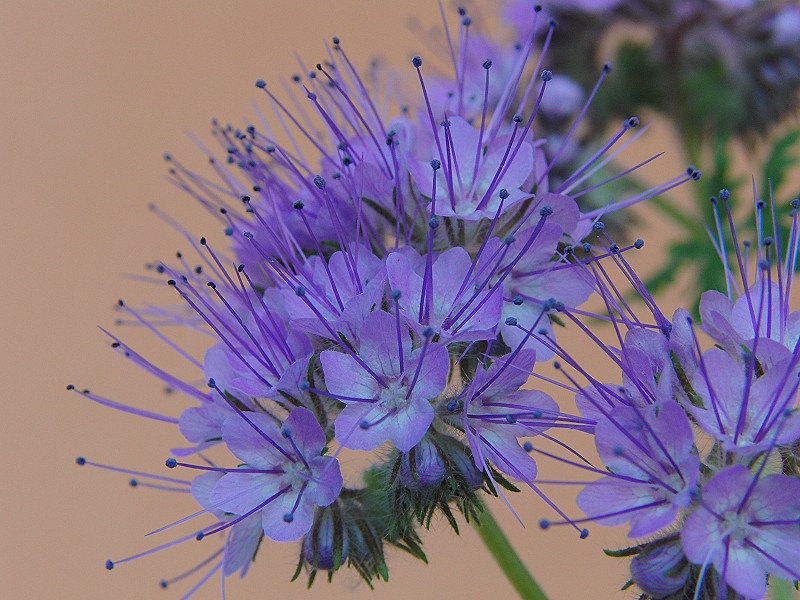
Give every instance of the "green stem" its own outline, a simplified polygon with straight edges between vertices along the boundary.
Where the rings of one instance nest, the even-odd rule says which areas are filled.
[[[546,595],[534,579],[530,572],[512,546],[510,542],[487,507],[485,505],[479,517],[480,522],[474,519],[471,521],[485,545],[522,600],[548,600]]]

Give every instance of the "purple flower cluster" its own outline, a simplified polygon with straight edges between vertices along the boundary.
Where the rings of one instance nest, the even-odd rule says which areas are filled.
[[[215,180],[193,172],[168,155],[170,179],[220,220],[226,248],[187,236],[201,262],[193,266],[186,257],[152,267],[180,296],[181,308],[119,308],[196,366],[201,386],[176,378],[112,335],[115,349],[193,402],[177,417],[137,409],[84,391],[88,399],[140,416],[176,424],[184,439],[165,464],[194,478],[135,473],[137,485],[189,493],[201,510],[156,531],[192,528],[190,532],[135,556],[106,563],[108,568],[194,539],[218,541],[207,561],[163,583],[165,587],[196,573],[203,573],[186,598],[213,576],[245,575],[264,539],[301,542],[297,575],[353,567],[367,582],[388,577],[383,548],[391,544],[424,559],[417,530],[439,512],[457,530],[453,507],[467,519],[480,519],[482,493],[503,496],[527,485],[582,535],[588,534],[541,490],[534,452],[603,476],[577,496],[588,520],[610,525],[630,523],[633,537],[663,535],[664,529],[681,529],[639,548],[631,567],[634,579],[652,597],[665,597],[689,585],[728,586],[746,598],[760,597],[766,576],[798,578],[797,448],[800,426],[796,405],[800,325],[788,306],[800,235],[795,215],[785,259],[774,254],[779,240],[759,239],[756,283],[748,287],[747,255],[739,263],[744,290],[737,292],[731,273],[729,295],[704,295],[700,330],[680,310],[670,321],[659,310],[624,257],[644,244],[613,244],[600,218],[701,176],[693,167],[658,186],[589,211],[575,200],[605,184],[590,178],[639,123],[630,117],[565,179],[549,177],[568,149],[589,101],[573,94],[574,124],[548,155],[533,126],[540,111],[557,111],[562,102],[545,102],[552,77],[534,43],[538,31],[554,31],[533,8],[526,39],[510,51],[471,33],[472,19],[460,8],[458,34],[447,39],[454,73],[428,77],[418,56],[411,62],[418,95],[380,102],[334,37],[328,61],[295,80],[299,91],[294,110],[262,80],[256,82],[284,131],[213,124],[225,158],[209,157]],[[567,324],[600,343],[584,316],[598,316],[615,325],[620,349],[605,349],[621,374],[622,384],[602,383],[560,344],[556,331]],[[607,274],[607,262],[618,266],[650,308],[653,322],[639,320]],[[201,362],[166,335],[171,324],[203,331],[213,339]],[[594,436],[605,470],[593,467],[558,437],[562,428]],[[547,392],[525,387],[531,376],[575,391],[579,415],[566,414]],[[341,455],[353,451],[373,451],[374,464],[363,473],[343,473]],[[569,385],[533,373],[537,364],[555,358]],[[604,316],[579,309],[592,295],[608,309]],[[377,107],[382,104],[407,106],[393,119]],[[702,352],[697,331],[708,334],[717,346]]]
[[[654,321],[649,325],[630,320],[605,290],[618,330],[627,329],[619,351],[609,351],[624,377],[622,385],[603,384],[592,379],[576,396],[582,415],[595,421],[595,441],[607,474],[585,487],[576,500],[588,519],[606,525],[630,524],[630,537],[651,539],[621,554],[635,554],[631,578],[651,598],[715,597],[764,598],[768,577],[800,580],[800,475],[795,457],[800,439],[800,414],[797,397],[800,380],[800,346],[796,329],[797,314],[789,308],[799,240],[797,201],[792,202],[790,229],[783,256],[775,205],[770,204],[774,227],[771,236],[760,234],[754,244],[739,241],[731,219],[730,234],[737,251],[735,270],[723,259],[729,294],[707,291],[700,304],[701,324],[697,326],[683,308],[677,311],[669,323],[645,293]],[[756,200],[756,222],[765,223],[767,203]],[[720,226],[715,240],[723,258],[726,239]],[[725,189],[711,201],[724,203],[727,209],[729,194]],[[703,351],[702,333],[714,344]],[[751,281],[748,271],[754,260],[757,267]]]

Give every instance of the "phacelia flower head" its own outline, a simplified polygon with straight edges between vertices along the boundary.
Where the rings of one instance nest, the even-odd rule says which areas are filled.
[[[190,400],[170,415],[137,409],[86,391],[82,395],[101,404],[175,426],[189,445],[173,449],[167,467],[198,475],[193,480],[142,473],[139,486],[185,492],[201,509],[154,532],[193,527],[191,532],[135,556],[109,563],[109,567],[195,539],[216,547],[205,562],[165,583],[200,574],[188,597],[213,575],[246,574],[264,539],[299,543],[298,572],[332,574],[346,564],[369,582],[389,577],[383,549],[386,543],[424,560],[419,532],[441,514],[457,532],[456,512],[477,522],[484,507],[480,495],[519,490],[512,481],[524,483],[566,518],[538,485],[535,451],[567,463],[579,455],[557,437],[563,428],[590,433],[618,409],[642,431],[642,441],[625,449],[630,468],[616,467],[634,492],[657,497],[665,525],[685,503],[686,490],[694,484],[693,455],[673,404],[659,398],[669,379],[663,362],[629,344],[630,374],[645,364],[649,383],[635,386],[644,402],[619,402],[580,417],[566,415],[547,391],[525,387],[537,366],[555,356],[576,365],[555,337],[563,318],[579,328],[579,308],[603,283],[601,261],[614,260],[640,243],[621,249],[605,238],[599,217],[697,177],[693,170],[652,189],[585,211],[575,200],[605,185],[589,180],[639,122],[631,117],[572,172],[550,177],[566,155],[596,90],[583,99],[563,88],[555,103],[542,102],[554,74],[547,70],[533,32],[513,47],[470,35],[472,20],[461,8],[458,42],[447,44],[453,71],[444,81],[417,55],[406,68],[416,83],[396,95],[379,70],[364,78],[335,37],[326,61],[293,78],[295,97],[288,103],[263,79],[255,82],[274,114],[261,125],[212,125],[222,156],[207,152],[213,178],[192,171],[168,155],[170,180],[216,217],[225,243],[194,237],[158,208],[152,210],[182,233],[198,257],[193,265],[188,253],[151,267],[176,292],[181,307],[119,308],[191,364],[195,375],[184,379],[171,375],[112,335],[114,349]],[[537,122],[540,111],[553,120],[570,121],[569,130],[547,156]],[[200,359],[167,335],[173,325],[209,336]],[[352,450],[375,451],[372,465],[360,474],[341,473],[340,456]],[[671,425],[681,435],[663,448],[655,442],[665,428],[634,411],[639,408]],[[548,444],[571,454],[568,460],[543,449]],[[284,133],[273,133],[266,122],[278,123]],[[404,106],[395,116],[384,107]],[[194,526],[202,518],[214,520],[210,525]],[[602,68],[597,87],[610,70]],[[476,59],[483,51],[499,54]]]

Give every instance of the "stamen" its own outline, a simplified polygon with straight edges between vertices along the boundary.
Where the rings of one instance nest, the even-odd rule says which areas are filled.
[[[111,400],[90,392],[89,390],[78,390],[74,385],[70,384],[65,388],[69,391],[74,391],[82,396],[91,400],[101,405],[138,416],[177,425],[178,419],[150,411],[137,408]]]

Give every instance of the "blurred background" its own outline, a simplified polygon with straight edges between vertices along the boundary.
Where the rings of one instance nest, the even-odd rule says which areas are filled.
[[[310,66],[325,57],[325,43],[337,34],[353,60],[365,67],[375,54],[405,70],[413,53],[426,54],[426,44],[413,32],[439,23],[438,7],[430,0],[337,0],[206,2],[53,2],[0,2],[0,181],[2,265],[0,361],[4,378],[0,444],[5,459],[0,494],[0,579],[4,598],[37,599],[178,598],[185,587],[162,592],[157,582],[195,564],[207,551],[191,543],[105,571],[103,562],[149,549],[164,539],[146,539],[143,534],[197,510],[187,496],[129,488],[126,476],[75,466],[75,456],[134,469],[160,471],[169,449],[182,443],[175,428],[102,408],[64,390],[71,383],[125,403],[177,415],[183,406],[179,398],[165,396],[160,385],[110,351],[99,325],[118,332],[114,307],[119,297],[135,305],[174,301],[168,291],[125,275],[143,275],[145,265],[187,247],[189,243],[147,209],[152,201],[199,237],[212,225],[193,201],[166,182],[162,153],[167,150],[191,168],[204,166],[205,159],[189,135],[212,145],[208,131],[211,117],[239,124],[254,116],[255,79],[287,79],[298,70],[296,50]],[[288,582],[296,564],[297,546],[265,543],[245,581],[229,579],[228,598],[286,597],[289,593],[304,598],[512,598],[515,594],[468,525],[458,538],[443,524],[424,536],[430,566],[398,553],[389,555],[390,581],[373,592],[354,574],[341,571],[330,585],[321,577],[308,593],[303,581]],[[551,599],[634,597],[618,589],[628,579],[626,562],[603,557],[602,549],[629,546],[624,530],[595,527],[585,541],[566,528],[540,532],[537,524],[547,509],[533,493],[524,492],[512,500],[526,526],[522,528],[502,505],[494,506],[495,514]],[[651,258],[673,229],[657,216],[641,214],[636,236],[646,237]],[[636,153],[645,157],[674,142],[657,122]],[[652,178],[662,181],[684,167],[680,154],[663,159]],[[156,348],[141,331],[121,331],[137,350]],[[217,585],[212,583],[193,597],[219,598]],[[574,491],[554,491],[555,498],[568,499]],[[179,375],[183,365],[166,363]]]

